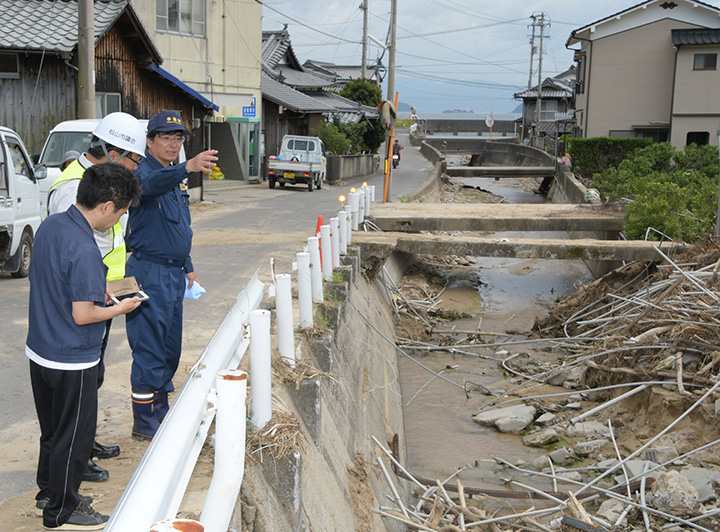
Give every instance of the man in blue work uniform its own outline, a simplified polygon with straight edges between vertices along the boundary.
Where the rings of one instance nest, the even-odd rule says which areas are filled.
[[[128,298],[113,306],[107,306],[106,268],[92,231],[105,231],[114,226],[132,203],[140,198],[140,185],[130,170],[118,164],[105,163],[89,167],[77,191],[77,202],[66,211],[50,216],[41,225],[35,238],[30,273],[30,288],[26,353],[29,359],[31,383],[41,433],[37,477],[39,492],[36,498],[43,501],[43,524],[45,528],[67,530],[99,530],[109,518],[90,507],[91,498],[79,496],[78,491],[92,450],[97,420],[97,396],[98,368],[106,320],[133,310],[141,303],[138,297]]]
[[[182,345],[183,298],[187,283],[189,287],[198,281],[190,257],[192,234],[186,179],[194,172],[208,173],[217,161],[216,150],[208,150],[180,165],[172,165],[179,155],[185,136],[190,135],[178,113],[165,111],[152,116],[148,124],[146,157],[140,164],[136,173],[142,185],[142,197],[139,205],[130,210],[129,224],[131,231],[126,241],[133,252],[126,265],[126,273],[135,277],[150,299],[127,316],[126,328],[133,359],[131,371],[132,401],[134,420],[132,434],[134,439],[147,440],[154,436],[169,408],[168,393],[174,390],[172,380],[179,363]]]

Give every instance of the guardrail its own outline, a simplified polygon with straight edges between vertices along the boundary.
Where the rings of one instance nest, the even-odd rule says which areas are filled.
[[[271,418],[270,331],[270,312],[257,309],[263,298],[265,286],[257,277],[256,272],[197,361],[135,472],[105,527],[106,532],[131,532],[188,530],[211,532],[227,532],[244,475],[246,413],[245,402],[247,374],[236,370],[249,346],[252,365],[252,422],[261,429]],[[345,254],[352,239],[352,229],[357,230],[370,211],[371,201],[375,201],[375,187],[364,186],[359,190],[351,189],[348,205],[341,196],[342,209],[329,225],[321,225],[315,236],[308,238],[309,252],[297,253],[298,295],[301,328],[313,327],[312,301],[323,301],[323,279],[332,280],[332,270],[340,265],[339,254]],[[215,470],[199,522],[175,518],[210,426],[216,417]],[[280,355],[291,366],[295,366],[290,275],[274,274]]]

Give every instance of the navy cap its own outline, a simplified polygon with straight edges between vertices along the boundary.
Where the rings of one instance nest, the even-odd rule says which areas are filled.
[[[171,111],[162,111],[151,118],[148,123],[147,130],[148,134],[154,132],[162,132],[181,131],[183,134],[190,135],[190,133],[184,126],[182,119],[178,113]]]

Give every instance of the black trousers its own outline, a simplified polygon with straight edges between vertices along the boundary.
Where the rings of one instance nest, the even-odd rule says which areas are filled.
[[[93,445],[97,419],[98,365],[82,370],[70,371],[45,368],[30,360],[30,372],[32,389],[41,432],[37,479],[39,490],[36,499],[49,498],[43,514],[43,525],[49,527],[56,527],[65,523],[79,502],[78,490],[82,480]]]

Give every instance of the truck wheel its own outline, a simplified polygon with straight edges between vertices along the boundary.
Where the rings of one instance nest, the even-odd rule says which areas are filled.
[[[268,184],[270,189],[274,189],[275,187],[275,183],[276,183],[275,179],[271,178],[268,179]]]
[[[315,177],[313,176],[308,180],[307,185],[308,183],[308,191],[311,192],[314,190],[314,185]]]
[[[30,264],[32,253],[32,242],[33,240],[29,233],[25,232],[22,237],[18,248],[19,260],[19,268],[17,272],[12,272],[11,276],[15,278],[24,278],[28,276],[29,272]]]
[[[319,190],[323,188],[324,180],[324,174],[320,174],[318,179],[317,188]]]

